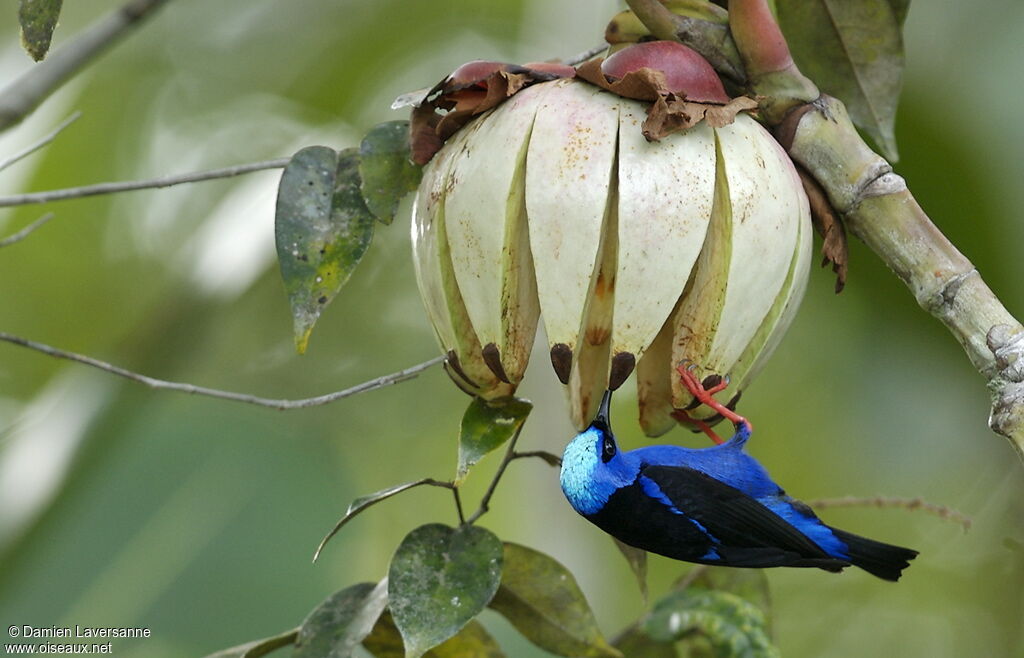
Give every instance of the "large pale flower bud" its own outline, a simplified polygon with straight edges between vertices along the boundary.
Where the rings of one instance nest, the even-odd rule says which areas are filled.
[[[674,374],[674,365],[687,358],[698,366],[700,374],[729,373],[731,394],[739,394],[756,374],[790,323],[804,290],[811,257],[811,225],[807,201],[793,164],[772,137],[748,114],[712,119],[722,103],[711,99],[706,119],[650,142],[643,133],[653,119],[652,103],[628,99],[578,79],[562,79],[530,86],[458,130],[427,164],[415,203],[412,228],[417,277],[430,319],[449,358],[449,374],[465,391],[488,398],[511,394],[523,376],[539,322],[542,318],[554,372],[567,388],[573,422],[581,428],[592,418],[605,387],[617,388],[636,369],[641,423],[648,435],[663,434],[678,420],[707,419],[715,413],[703,407],[687,409],[693,400]],[[657,102],[677,107],[686,89],[675,89]],[[683,116],[689,120],[697,104],[690,102]]]

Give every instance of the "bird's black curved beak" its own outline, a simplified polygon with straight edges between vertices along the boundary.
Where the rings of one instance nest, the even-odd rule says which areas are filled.
[[[599,423],[610,429],[610,414],[609,410],[612,391],[607,388],[604,394],[597,414],[594,420],[594,423]]]

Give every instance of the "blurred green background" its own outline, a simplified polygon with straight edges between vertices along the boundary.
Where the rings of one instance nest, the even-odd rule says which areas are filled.
[[[422,489],[380,505],[345,528],[314,566],[311,552],[352,498],[402,481],[453,474],[458,423],[467,400],[437,368],[408,383],[316,409],[284,412],[148,389],[12,346],[0,344],[0,623],[7,624],[148,626],[152,639],[114,641],[116,656],[194,656],[293,627],[324,597],[345,585],[382,578],[394,546],[419,523],[456,521],[448,494]],[[973,517],[971,532],[923,513],[878,509],[828,510],[825,519],[848,530],[919,549],[922,554],[897,586],[854,570],[837,577],[815,570],[771,570],[775,638],[786,656],[1024,656],[1024,470],[1006,441],[986,430],[987,393],[956,343],[867,249],[855,243],[848,289],[836,297],[830,272],[815,271],[802,311],[772,362],[744,399],[743,410],[759,427],[751,450],[792,494],[806,499],[848,495],[920,496]],[[370,125],[402,115],[387,109],[393,96],[429,84],[468,59],[534,60],[573,54],[596,44],[618,3],[606,1],[364,0],[177,0],[48,101],[27,122],[0,137],[0,157],[30,143],[78,108],[84,116],[46,150],[0,174],[0,195],[160,175],[286,156],[308,144],[350,146]],[[6,235],[51,209],[57,218],[24,242],[0,251],[0,329],[92,355],[153,376],[274,397],[303,397],[336,390],[432,357],[437,350],[414,286],[406,217],[379,231],[368,257],[318,325],[306,356],[294,355],[287,304],[273,259],[272,218],[277,171],[232,180],[0,211],[0,234]],[[1012,313],[1024,314],[1022,130],[1024,6],[1017,0],[976,3],[936,0],[912,6],[907,25],[908,70],[897,129],[902,158],[897,168],[938,225],[975,263]],[[644,611],[638,588],[610,540],[574,514],[561,496],[555,470],[532,460],[513,464],[482,523],[505,539],[529,544],[558,558],[575,573],[609,636]],[[554,377],[540,354],[520,392],[537,402],[521,446],[559,452],[572,433]],[[0,10],[0,85],[33,66],[18,44],[13,1]],[[58,48],[117,1],[67,2],[54,41]],[[628,447],[642,445],[631,391],[617,397],[616,427]],[[502,619],[488,612],[484,621],[515,657],[547,655],[519,639]],[[652,558],[652,594],[663,593],[687,565]],[[491,456],[468,478],[466,500],[477,499],[498,460]],[[700,438],[676,429],[667,439],[702,446]]]

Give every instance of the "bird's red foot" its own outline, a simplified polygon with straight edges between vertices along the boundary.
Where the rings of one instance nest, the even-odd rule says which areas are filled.
[[[751,423],[747,419],[724,405],[712,396],[728,387],[729,383],[728,376],[724,377],[718,384],[706,389],[703,384],[696,376],[693,371],[695,366],[685,361],[677,365],[677,371],[680,375],[682,382],[697,401],[711,408],[738,427],[745,426],[748,433],[752,432],[753,428]],[[706,434],[718,445],[724,442],[710,427],[706,422],[690,417],[686,410],[675,410],[672,415],[677,419],[694,425]]]

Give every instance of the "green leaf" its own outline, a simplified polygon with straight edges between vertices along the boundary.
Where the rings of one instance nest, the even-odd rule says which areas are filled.
[[[377,585],[364,583],[351,586],[330,596],[309,614],[300,627],[293,658],[349,658],[374,627],[387,603],[387,582],[383,581]]]
[[[491,637],[480,623],[474,620],[468,623],[459,633],[424,654],[424,658],[462,658],[468,656],[476,658],[504,658],[504,654],[495,640]],[[376,658],[404,658],[404,645],[400,634],[389,612],[384,611],[373,630],[363,643],[364,647]]]
[[[351,502],[345,513],[327,535],[321,541],[314,555],[313,562],[317,560],[327,542],[345,525],[353,518],[369,507],[377,503],[410,489],[423,485],[428,485],[451,489],[451,483],[441,482],[428,477],[419,480],[396,485],[356,499]]]
[[[311,146],[297,152],[285,168],[278,191],[275,226],[278,260],[292,310],[296,347],[300,354],[305,351],[310,333],[322,311],[347,281],[372,241],[374,219],[362,200],[359,188],[359,156],[354,148],[339,153],[322,146]]]
[[[505,556],[501,585],[489,606],[505,617],[528,639],[541,648],[561,656],[596,657],[622,657],[620,653],[608,644],[600,632],[591,610],[571,573],[553,558],[532,549],[517,544],[505,542],[504,546]]]
[[[368,208],[383,224],[390,224],[403,197],[418,187],[422,174],[422,168],[410,160],[409,121],[393,121],[379,124],[367,133],[360,146],[360,165],[359,170],[362,180],[362,193]]]
[[[773,645],[766,631],[766,619],[764,613],[756,606],[738,595],[727,592],[690,588],[683,591],[672,592],[656,604],[655,608],[642,623],[642,629],[647,636],[656,641],[667,642],[683,639],[696,634],[700,642],[708,642],[713,650],[713,655],[719,658],[768,658],[780,656],[779,650]]]
[[[647,552],[624,543],[613,537],[612,538],[616,546],[625,558],[635,576],[644,601],[646,602],[648,598],[647,575]]]
[[[463,417],[461,425],[456,484],[461,484],[465,479],[471,466],[475,464],[487,454],[501,446],[520,430],[532,408],[532,404],[527,400],[515,398],[505,398],[489,401],[477,397],[472,400]]]
[[[56,26],[62,6],[62,0],[20,0],[18,17],[21,29],[22,46],[35,61],[40,61],[45,57],[50,47],[53,32]]]
[[[639,624],[633,624],[622,632],[615,640],[613,644],[623,655],[632,658],[678,658],[679,653],[673,642],[658,642],[646,635]]]
[[[266,655],[280,648],[290,645],[296,640],[299,629],[294,629],[279,635],[250,642],[210,654],[205,658],[258,658]]]
[[[801,71],[817,84],[822,91],[838,98],[844,102],[853,121],[872,138],[889,161],[895,161],[898,156],[894,133],[894,122],[902,81],[904,59],[901,23],[906,14],[907,4],[904,0],[778,0],[778,18],[795,60]]]
[[[417,658],[456,634],[485,607],[494,595],[501,580],[503,553],[500,540],[490,531],[474,526],[462,526],[456,529],[440,524],[428,524],[418,528],[405,537],[392,558],[388,576],[389,604],[392,615],[404,641],[407,658]]]

